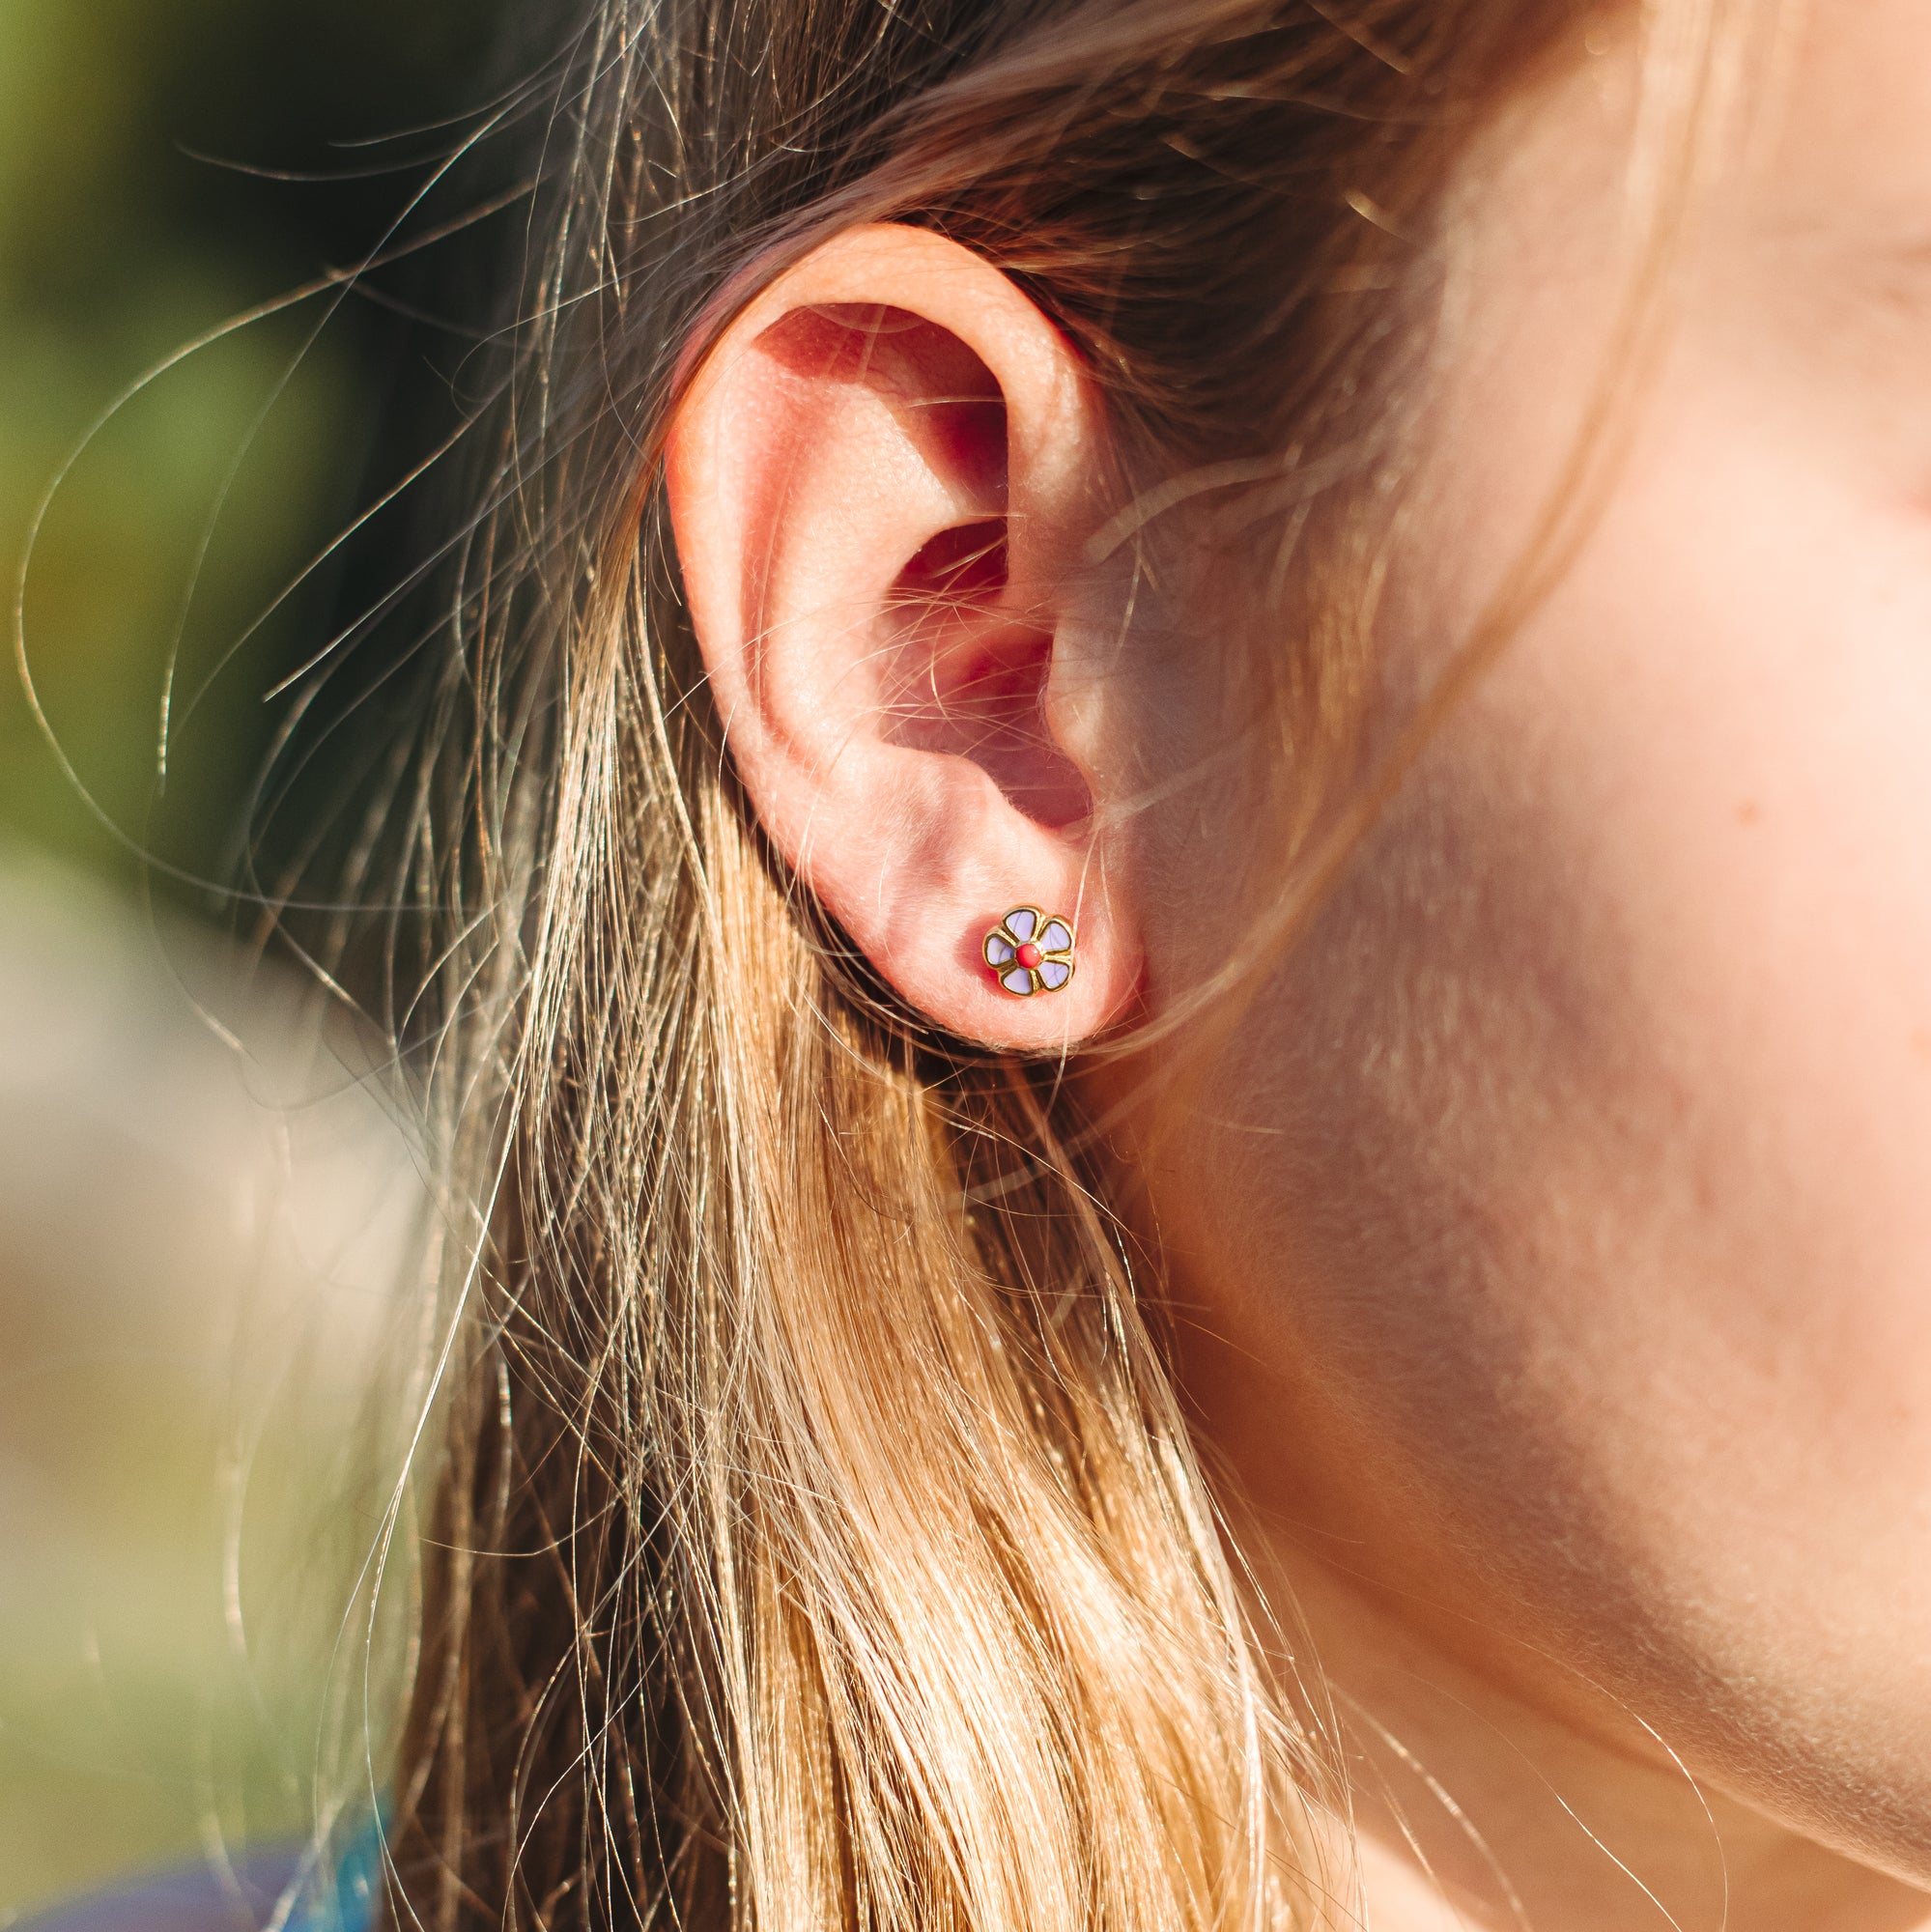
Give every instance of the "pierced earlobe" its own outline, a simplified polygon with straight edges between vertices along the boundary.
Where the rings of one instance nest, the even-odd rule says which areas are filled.
[[[1056,915],[1050,916],[1034,906],[1022,905],[1013,908],[984,937],[982,952],[986,963],[1005,991],[1018,997],[1061,990],[1073,980],[1075,936],[1069,922]]]

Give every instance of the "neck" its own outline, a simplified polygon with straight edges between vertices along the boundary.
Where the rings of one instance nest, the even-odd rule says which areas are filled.
[[[1639,1757],[1528,1706],[1462,1666],[1319,1561],[1285,1546],[1265,1552],[1280,1623],[1306,1632],[1319,1673],[1311,1673],[1311,1716],[1337,1738],[1345,1754],[1357,1838],[1361,1922],[1379,1932],[1462,1932],[1493,1926],[1516,1932],[1931,1932],[1931,1896],[1794,1833],[1665,1761]]]

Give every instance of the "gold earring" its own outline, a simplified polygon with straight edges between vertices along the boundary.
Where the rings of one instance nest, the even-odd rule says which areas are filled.
[[[1070,922],[1030,905],[1019,905],[1008,911],[999,924],[986,933],[982,947],[984,960],[1005,991],[1019,997],[1062,990],[1073,979],[1075,938]]]

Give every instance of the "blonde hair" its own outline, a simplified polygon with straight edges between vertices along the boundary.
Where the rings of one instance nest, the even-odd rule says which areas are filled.
[[[449,598],[447,687],[422,753],[403,877],[418,901],[453,907],[425,1011],[452,1184],[442,1269],[452,1291],[424,1382],[437,1443],[408,1723],[391,1804],[394,1922],[469,1926],[1165,1932],[1315,1923],[1346,1878],[1323,1850],[1346,1792],[1294,1706],[1163,1364],[1150,1269],[1122,1237],[1060,1069],[963,1048],[896,1009],[768,850],[733,781],[681,610],[655,469],[680,367],[763,283],[829,230],[865,219],[935,226],[1001,265],[1069,333],[1105,394],[1126,448],[1270,478],[1277,552],[1303,584],[1292,643],[1262,668],[1304,813],[1321,744],[1345,736],[1365,655],[1387,469],[1429,282],[1428,224],[1454,154],[1584,9],[1563,0],[602,0],[552,73],[546,162],[508,387]]]

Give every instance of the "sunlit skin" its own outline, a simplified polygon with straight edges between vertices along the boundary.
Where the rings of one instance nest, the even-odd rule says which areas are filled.
[[[1792,69],[1787,108],[1710,211],[1611,497],[1568,574],[1449,724],[1317,931],[1257,1006],[1216,1079],[1216,1124],[1170,1145],[1150,1191],[1203,1321],[1188,1363],[1191,1391],[1276,1523],[1283,1566],[1311,1599],[1318,1651],[1468,1811],[1539,1924],[1660,1923],[1640,1878],[1687,1923],[1717,1923],[1726,1861],[1734,1925],[1917,1924],[1928,1907],[1803,1841],[1931,1882],[1931,15],[1881,0],[1821,12]],[[1502,128],[1467,199],[1473,222],[1427,497],[1402,551],[1385,642],[1400,688],[1435,670],[1508,568],[1558,471],[1616,294],[1623,75],[1614,55],[1570,76]],[[1392,1782],[1439,1865],[1492,1911],[1501,1889],[1412,1774]],[[1185,923],[1149,952],[1188,971]],[[1704,1781],[1720,1834],[1664,1746]],[[1380,1825],[1389,1887],[1410,1864]],[[1587,1843],[1585,1824],[1633,1868],[1627,1877]]]
[[[1559,1931],[1664,1925],[1857,1932],[1930,1925],[1931,1616],[1931,14],[1912,0],[1837,0],[1813,20],[1702,208],[1601,510],[1559,582],[1444,726],[1316,923],[1264,985],[1174,1127],[1131,1068],[1091,1079],[1142,1161],[1140,1210],[1169,1254],[1186,1397],[1254,1507],[1260,1579],[1305,1627],[1359,1774],[1365,1895],[1377,1932],[1526,1921]],[[1253,842],[1238,784],[1192,784],[1223,728],[1211,669],[1241,630],[1224,561],[1121,637],[1114,579],[1077,564],[1097,522],[1098,424],[1065,347],[998,275],[933,237],[874,229],[774,289],[679,421],[670,482],[691,601],[742,771],[781,845],[908,1001],[968,1037],[1072,1048],[1137,996],[1157,1017],[1229,952],[1225,890]],[[1620,240],[1632,58],[1611,37],[1508,111],[1467,164],[1425,459],[1396,553],[1381,639],[1392,714],[1448,664],[1531,536],[1592,395],[1629,266]],[[1050,641],[1041,762],[1073,760],[1093,792],[1092,819],[1025,812],[1008,745],[997,783],[964,752],[867,721],[890,578],[948,521],[1008,507],[983,469],[920,430],[948,375],[911,359],[862,392],[740,353],[793,305],[890,301],[969,343],[1008,399],[1017,616]],[[970,957],[990,919],[1020,896],[1078,914],[1081,973],[1062,1003],[1001,1003]]]

